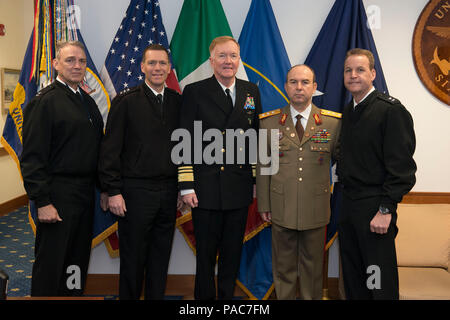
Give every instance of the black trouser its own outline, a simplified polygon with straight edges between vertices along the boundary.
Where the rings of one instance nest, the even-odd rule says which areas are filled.
[[[164,299],[168,268],[175,227],[177,195],[177,183],[176,179],[170,180],[156,181],[144,179],[124,179],[122,193],[126,205],[127,211],[124,218],[119,218],[118,229],[119,233],[120,271],[119,296],[121,300],[126,299],[136,300],[140,298],[145,272],[145,299]]]
[[[192,211],[194,231],[196,242],[196,267],[195,290],[194,295],[197,300],[211,300],[216,299],[215,272],[216,259],[218,253],[218,274],[217,279],[218,287],[217,298],[223,300],[231,300],[234,294],[235,281],[239,270],[243,240],[248,212],[248,207],[238,209],[221,211],[194,208]]]
[[[65,177],[56,176],[52,179],[50,193],[51,202],[57,210],[62,221],[54,223],[37,223],[35,247],[35,261],[33,266],[31,292],[31,296],[77,296],[82,295],[86,280],[91,248],[95,198],[95,186],[93,178]],[[80,282],[76,279],[80,275]],[[79,282],[80,288],[76,287]]]
[[[344,193],[342,207],[340,213],[338,230],[340,251],[342,262],[343,276],[345,291],[347,299],[363,299],[367,300],[376,299],[397,300],[399,296],[398,287],[398,277],[395,241],[397,230],[396,222],[397,214],[393,213],[390,225],[386,234],[378,234],[370,231],[370,222],[377,212],[380,204],[380,197],[374,197],[356,200],[352,200]]]

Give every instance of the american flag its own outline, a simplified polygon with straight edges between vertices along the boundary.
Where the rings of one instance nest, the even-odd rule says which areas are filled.
[[[111,98],[122,91],[138,85],[145,79],[145,75],[141,71],[140,65],[143,51],[148,45],[155,44],[163,45],[170,53],[168,41],[162,19],[159,2],[154,0],[131,0],[125,15],[113,40],[103,67],[101,73],[102,80]],[[174,68],[165,82],[167,86],[180,92],[179,85],[175,75]],[[172,65],[172,59],[169,53],[169,58]]]

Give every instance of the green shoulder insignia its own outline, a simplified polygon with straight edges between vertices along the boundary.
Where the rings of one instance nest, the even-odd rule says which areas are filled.
[[[263,119],[268,117],[271,116],[278,114],[281,112],[281,109],[277,109],[275,110],[270,111],[260,114],[259,115],[259,119]]]

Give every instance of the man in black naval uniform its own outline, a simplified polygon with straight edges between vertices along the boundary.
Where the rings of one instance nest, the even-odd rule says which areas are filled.
[[[338,163],[338,176],[344,187],[343,203],[339,221],[339,239],[346,299],[399,299],[397,265],[395,243],[397,213],[397,205],[415,184],[416,165],[413,159],[415,147],[415,137],[412,117],[405,107],[397,100],[374,89],[372,82],[375,78],[374,57],[370,51],[362,49],[352,49],[347,53],[344,69],[344,84],[353,97],[353,101],[344,108],[340,144],[340,159]]]
[[[25,109],[23,129],[23,150],[20,163],[25,188],[30,199],[35,202],[38,217],[36,234],[35,257],[32,273],[31,296],[40,296],[81,295],[84,288],[90,255],[94,210],[94,200],[99,147],[103,132],[103,121],[95,101],[78,86],[85,76],[86,66],[86,57],[83,44],[79,42],[65,42],[58,45],[53,65],[58,74],[56,80],[49,86],[41,90]],[[66,284],[68,277],[72,275],[82,275],[78,286],[76,280],[74,288]],[[101,194],[103,204],[106,194]]]
[[[218,253],[218,299],[232,299],[239,266],[243,239],[245,229],[248,209],[253,197],[253,186],[252,167],[248,158],[249,144],[247,139],[245,146],[235,146],[233,151],[227,150],[226,143],[227,135],[226,130],[231,129],[239,135],[245,134],[248,129],[258,129],[258,115],[262,111],[259,91],[256,85],[236,78],[240,58],[239,45],[232,37],[224,36],[213,40],[210,46],[210,62],[214,73],[212,77],[186,86],[183,92],[183,101],[181,113],[181,127],[187,129],[194,139],[194,121],[201,124],[203,133],[209,129],[219,130],[223,136],[224,145],[218,153],[223,155],[223,163],[209,163],[205,159],[195,162],[191,160],[202,157],[208,142],[204,142],[197,155],[195,145],[190,163],[183,162],[179,167],[179,184],[184,203],[191,207],[196,245],[196,258],[195,299],[206,300],[216,298],[215,273],[216,258]],[[236,160],[240,152],[247,153],[246,160],[239,164]],[[227,159],[234,159],[233,164],[227,163]]]
[[[139,299],[145,274],[145,299],[164,299],[167,274],[175,226],[177,203],[177,166],[172,163],[170,155],[173,144],[171,140],[172,131],[178,128],[181,97],[177,92],[163,85],[171,69],[167,51],[162,45],[151,45],[144,50],[140,69],[145,75],[145,81],[140,85],[117,96],[113,101],[107,122],[105,135],[101,148],[99,171],[102,188],[108,192],[110,211],[120,217],[118,222],[120,258],[120,278],[119,293],[120,299]]]

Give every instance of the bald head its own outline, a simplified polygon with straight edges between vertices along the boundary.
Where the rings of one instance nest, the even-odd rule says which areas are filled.
[[[309,69],[312,73],[313,77],[313,82],[317,82],[316,81],[315,71],[309,66],[305,64],[299,64],[292,66],[288,71],[286,77],[286,82],[288,81],[289,75],[289,74],[293,69],[301,67]]]
[[[291,106],[295,108],[297,111],[301,112],[307,108],[311,104],[312,100],[311,100],[314,93],[317,88],[317,84],[315,81],[315,77],[314,72],[309,66],[305,65],[297,65],[292,67],[287,74],[287,77],[285,85],[285,90],[290,100]]]

